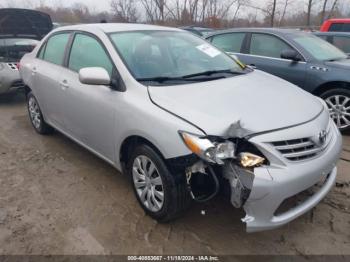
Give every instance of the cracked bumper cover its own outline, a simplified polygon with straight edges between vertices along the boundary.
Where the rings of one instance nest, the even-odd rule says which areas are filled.
[[[247,228],[247,232],[254,232],[272,229],[279,227],[293,220],[307,212],[317,205],[327,194],[331,190],[335,183],[337,174],[336,162],[338,161],[342,147],[342,139],[338,130],[334,130],[335,135],[325,151],[318,157],[313,159],[295,164],[277,166],[261,167],[254,169],[254,179],[251,193],[244,206],[243,206],[247,216],[241,220],[246,223]],[[295,207],[281,214],[275,215],[275,212],[284,200],[297,194],[313,186],[324,179],[325,181],[321,188],[314,194],[306,200]]]

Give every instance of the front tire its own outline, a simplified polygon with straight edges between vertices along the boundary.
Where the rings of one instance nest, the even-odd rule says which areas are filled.
[[[131,155],[129,160],[127,169],[132,181],[135,194],[139,203],[146,213],[146,214],[160,222],[167,222],[173,220],[181,215],[190,205],[191,199],[187,189],[186,177],[185,174],[172,174],[168,169],[163,159],[154,149],[147,145],[144,144],[137,147]]]
[[[35,97],[31,91],[27,96],[27,107],[30,120],[32,125],[36,131],[38,133],[43,135],[50,134],[55,130],[45,122],[44,118],[38,103]]]
[[[350,130],[350,90],[345,89],[341,88],[336,88],[331,90],[327,91],[320,96],[326,102],[329,109],[330,115],[341,132]]]

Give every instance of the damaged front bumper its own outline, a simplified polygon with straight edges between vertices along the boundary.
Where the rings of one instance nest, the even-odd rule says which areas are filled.
[[[251,191],[249,197],[243,207],[246,213],[246,217],[241,220],[246,223],[247,228],[247,232],[254,232],[272,229],[276,228],[290,222],[313,208],[324,198],[334,185],[336,180],[337,172],[336,164],[340,156],[342,145],[342,138],[339,131],[331,121],[329,125],[328,137],[322,152],[306,160],[292,161],[287,159],[278,152],[274,152],[273,145],[264,141],[272,141],[273,134],[268,134],[252,138],[250,141],[256,145],[267,154],[268,149],[270,153],[270,158],[274,163],[268,166],[259,167],[254,169],[254,179]],[[284,201],[304,191],[313,188],[317,185],[318,189],[302,201],[297,203],[297,205],[282,212],[278,212]],[[277,136],[286,137],[294,137],[301,133],[303,127],[297,127],[293,129],[277,132]],[[307,130],[315,130],[316,126],[311,129]],[[313,126],[313,123],[308,124]],[[316,136],[315,140],[319,139]]]

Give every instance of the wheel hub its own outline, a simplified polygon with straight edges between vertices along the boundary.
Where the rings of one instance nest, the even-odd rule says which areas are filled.
[[[164,201],[164,192],[162,180],[157,169],[155,165],[148,157],[144,156],[138,156],[134,161],[132,169],[133,180],[135,188],[140,200],[144,206],[144,207],[153,212],[158,212],[162,208]]]
[[[338,128],[342,129],[346,128],[350,126],[350,98],[344,95],[334,95],[329,97],[325,100],[329,109],[330,115],[330,116],[334,121],[336,124]]]

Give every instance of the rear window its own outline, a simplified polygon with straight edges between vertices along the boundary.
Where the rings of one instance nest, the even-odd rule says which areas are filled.
[[[36,40],[23,38],[8,38],[6,39],[0,39],[0,62],[18,62],[23,56],[25,54],[32,51],[37,44],[40,43]]]
[[[70,33],[64,33],[62,34],[58,34],[51,37],[49,39],[47,42],[45,50],[43,55],[42,56],[44,60],[58,65],[62,65],[65,53],[65,50],[69,39]]]
[[[333,23],[332,25],[331,23],[331,27],[330,25],[329,31],[338,32],[350,32],[350,23]]]

